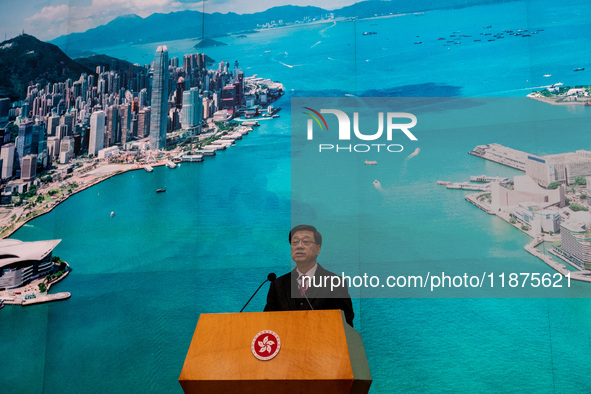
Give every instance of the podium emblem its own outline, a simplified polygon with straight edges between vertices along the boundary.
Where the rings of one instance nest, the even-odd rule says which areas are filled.
[[[267,361],[272,359],[277,355],[279,351],[281,346],[281,342],[279,336],[274,332],[270,330],[263,330],[256,334],[253,339],[251,345],[251,350],[254,356],[258,359],[263,361]]]

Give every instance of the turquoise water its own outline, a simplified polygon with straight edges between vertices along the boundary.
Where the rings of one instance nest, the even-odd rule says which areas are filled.
[[[241,39],[230,36],[219,39],[230,45],[205,51],[216,60],[239,61],[246,72],[282,81],[289,93],[276,104],[284,108],[279,119],[266,122],[234,146],[202,163],[184,164],[175,170],[156,168],[152,174],[141,170],[122,174],[74,196],[51,212],[19,230],[13,237],[22,240],[63,239],[54,252],[72,265],[72,274],[52,290],[73,293],[67,301],[26,308],[7,306],[0,313],[0,355],[0,387],[11,393],[146,392],[182,392],[177,381],[199,313],[237,312],[268,273],[289,271],[289,251],[285,236],[293,220],[315,222],[326,238],[320,261],[330,269],[345,258],[340,246],[350,241],[349,226],[364,236],[355,242],[364,257],[405,262],[471,262],[486,267],[508,266],[531,272],[553,272],[522,249],[529,238],[464,201],[462,191],[449,191],[434,183],[438,180],[462,181],[479,174],[510,176],[519,172],[465,154],[477,144],[497,142],[540,155],[588,148],[588,122],[567,130],[561,129],[560,118],[585,119],[584,108],[549,107],[531,102],[531,120],[543,113],[545,122],[498,120],[490,128],[475,123],[420,136],[421,154],[406,161],[414,146],[403,155],[380,159],[380,166],[363,166],[342,181],[342,189],[354,193],[317,204],[326,191],[312,183],[305,189],[292,187],[290,96],[362,95],[457,96],[523,96],[532,87],[554,82],[590,83],[584,72],[573,73],[575,67],[590,69],[589,2],[572,2],[567,5],[546,1],[504,3],[408,16],[265,31]],[[590,392],[588,355],[591,351],[591,311],[589,299],[425,299],[355,298],[355,326],[363,336],[373,376],[372,393],[425,391]],[[443,46],[436,40],[459,30],[475,37],[489,24],[492,30],[544,28],[537,36]],[[155,44],[128,48],[110,48],[107,54],[141,63],[152,61]],[[189,53],[194,41],[166,42],[173,57]],[[266,285],[248,307],[249,312],[263,310]],[[499,107],[492,101],[476,100],[493,118]],[[372,254],[371,246],[393,245],[389,255]],[[589,286],[576,283],[571,291],[589,296]],[[379,178],[383,193],[371,186]],[[363,31],[378,31],[376,36],[361,36]],[[349,211],[355,203],[364,216]],[[314,168],[321,180],[326,168]],[[168,192],[156,194],[155,189],[165,186]]]

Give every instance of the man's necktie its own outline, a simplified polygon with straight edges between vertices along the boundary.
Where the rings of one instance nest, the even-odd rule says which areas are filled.
[[[303,275],[300,278],[301,281],[300,292],[302,296],[304,295],[307,289],[307,286],[309,279],[305,280],[303,279],[307,276]]]

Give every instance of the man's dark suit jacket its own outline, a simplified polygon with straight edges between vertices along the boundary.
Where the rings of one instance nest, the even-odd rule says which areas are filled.
[[[297,270],[295,269],[289,273],[278,278],[271,283],[267,298],[267,303],[263,311],[311,310],[310,306],[304,297],[300,294],[297,281],[298,275]],[[346,286],[336,288],[331,292],[329,278],[328,283],[328,288],[309,287],[305,293],[314,310],[321,310],[340,309],[344,311],[345,317],[348,324],[353,326],[353,322],[354,314],[351,300]],[[320,283],[319,277],[332,276],[336,276],[335,274],[323,268],[318,264],[315,274],[316,283]]]

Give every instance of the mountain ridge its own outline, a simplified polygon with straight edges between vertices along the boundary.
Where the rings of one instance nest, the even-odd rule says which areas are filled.
[[[22,34],[18,36],[0,43],[0,90],[0,97],[8,97],[12,100],[25,98],[28,85],[39,83],[43,86],[49,83],[62,82],[69,78],[77,81],[81,73],[94,74],[94,72],[76,62],[66,55],[58,46],[38,40],[36,37],[26,34]]]
[[[49,42],[59,46],[67,53],[86,50],[90,48],[101,48],[124,44],[141,44],[182,39],[199,39],[219,37],[242,31],[252,31],[269,22],[283,20],[284,24],[289,24],[304,20],[304,18],[315,18],[332,13],[335,18],[350,18],[363,19],[403,13],[423,12],[439,9],[458,8],[493,3],[511,2],[516,0],[417,0],[411,3],[404,0],[366,0],[330,11],[320,7],[288,5],[273,7],[263,11],[250,14],[225,13],[215,12],[211,14],[188,10],[168,13],[155,13],[143,18],[134,14],[120,16],[103,25],[92,28],[84,32],[60,36]],[[128,30],[134,34],[125,34]]]

